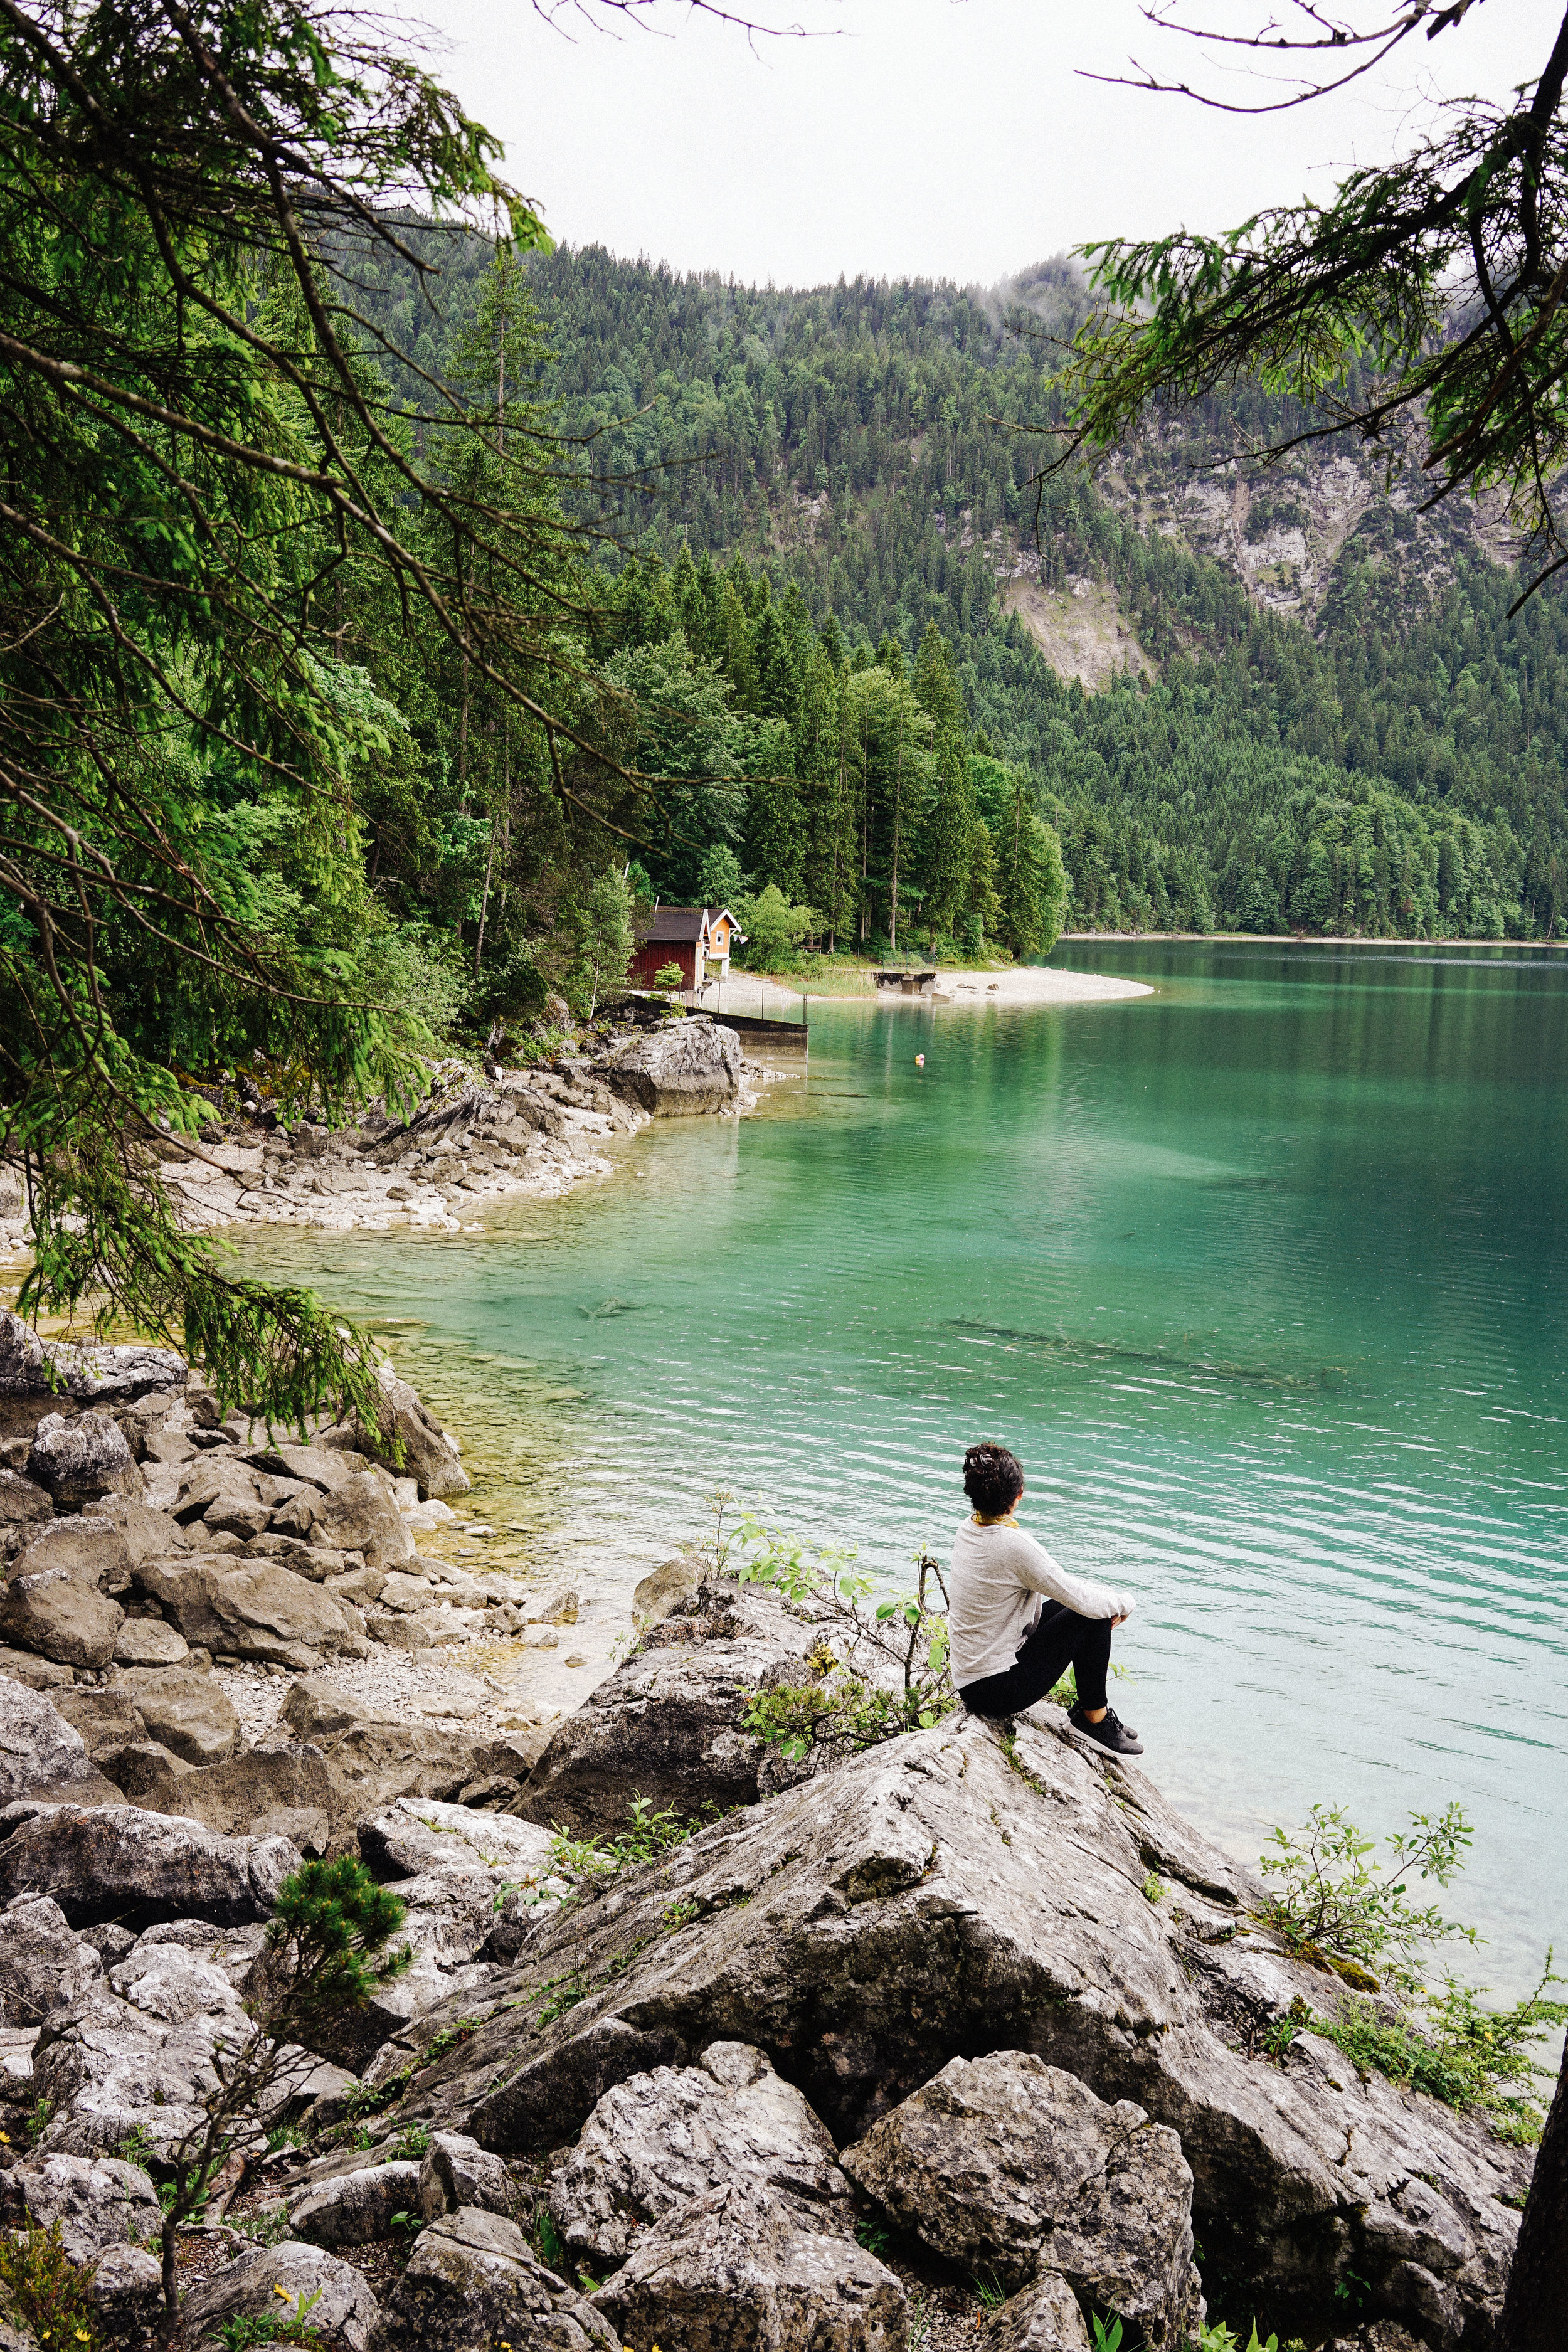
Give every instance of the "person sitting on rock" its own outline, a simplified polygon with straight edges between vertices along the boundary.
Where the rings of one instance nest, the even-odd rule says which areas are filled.
[[[1048,1694],[1071,1664],[1078,1696],[1068,1719],[1079,1732],[1115,1754],[1142,1755],[1142,1744],[1108,1705],[1106,1685],[1113,1630],[1131,1615],[1135,1601],[1063,1570],[1016,1522],[1016,1512],[1026,1488],[1023,1468],[1010,1450],[990,1440],[973,1444],[963,1459],[963,1485],[973,1512],[958,1528],[952,1552],[949,1633],[952,1677],[966,1712],[993,1719],[1015,1715]]]

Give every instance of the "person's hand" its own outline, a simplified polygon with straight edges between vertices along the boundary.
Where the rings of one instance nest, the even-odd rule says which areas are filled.
[[[1125,1615],[1114,1616],[1111,1622],[1113,1630],[1128,1622]]]

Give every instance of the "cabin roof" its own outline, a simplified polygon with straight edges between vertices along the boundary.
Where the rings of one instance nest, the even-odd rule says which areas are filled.
[[[735,919],[727,908],[715,910],[700,908],[660,906],[638,924],[638,936],[643,942],[698,942],[719,919],[728,919],[736,929]]]

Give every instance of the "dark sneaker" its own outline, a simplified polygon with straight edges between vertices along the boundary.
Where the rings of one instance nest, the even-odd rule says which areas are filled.
[[[1099,1722],[1089,1722],[1080,1706],[1076,1706],[1069,1711],[1068,1721],[1079,1733],[1114,1754],[1139,1755],[1144,1752],[1142,1745],[1130,1727],[1123,1725],[1113,1709],[1110,1708]]]

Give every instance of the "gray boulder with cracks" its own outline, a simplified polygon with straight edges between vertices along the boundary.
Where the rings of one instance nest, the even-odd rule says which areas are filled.
[[[749,2182],[735,2181],[706,2192],[642,2234],[626,2263],[593,2299],[627,2344],[674,2343],[688,2352],[753,2352],[758,2346],[791,2352],[902,2352],[908,2341],[908,2306],[900,2282],[876,2256],[848,2238],[816,2231],[797,2202]]]
[[[349,2352],[364,2352],[379,2315],[379,2305],[364,2275],[331,2253],[311,2245],[289,2241],[275,2246],[257,2248],[196,2283],[186,2294],[183,2305],[185,2340],[192,2345],[216,2339],[222,2324],[240,2315],[286,2316],[289,2304],[297,2310],[302,2298],[315,2296],[307,2322],[329,2339],[339,2339]]]
[[[1178,2352],[1204,2318],[1198,2274],[1193,2262],[1192,2177],[1175,2133],[1128,2101],[1107,2105],[1081,2083],[1029,2053],[1005,2052],[973,2060],[954,2059],[843,2156],[844,2168],[902,2231],[967,2272],[992,2272],[1012,2291],[1047,2269],[1063,2276],[1089,2312],[1115,2314],[1155,2352]]]
[[[744,2044],[715,2042],[694,2068],[661,2068],[632,2077],[605,2093],[554,2173],[547,2194],[551,2213],[573,2257],[596,2270],[623,2263],[646,2230],[707,2191],[742,2179],[794,2199],[802,2205],[804,2228],[849,2237],[854,2221],[850,2194],[830,2137],[797,2090],[780,2078],[763,2053]]]
[[[375,2332],[373,2352],[490,2352],[502,2342],[515,2352],[621,2352],[613,2326],[590,2301],[536,2261],[519,2226],[502,2216],[471,2208],[446,2215],[421,2232]]]
[[[734,1108],[741,1093],[742,1054],[737,1032],[702,1017],[686,1020],[641,1034],[616,1052],[605,1072],[605,1081],[612,1092],[655,1116],[709,1114]]]
[[[201,1917],[223,1927],[269,1918],[282,1879],[300,1865],[300,1853],[284,1838],[224,1838],[194,1820],[153,1813],[132,1806],[40,1805],[26,1801],[0,1811],[0,1901],[26,1893],[49,1893],[74,1927],[110,1920],[142,1928],[159,1921]]]
[[[1352,2273],[1365,2283],[1371,2315],[1417,2319],[1440,2352],[1492,2325],[1507,2273],[1529,2158],[1424,2095],[1295,2053],[1276,2063],[1261,2048],[1282,1994],[1331,2004],[1338,1981],[1291,1963],[1246,1913],[1255,1886],[1178,1820],[1142,1776],[1082,1749],[1056,1709],[1021,1719],[1015,1738],[967,1718],[905,1737],[706,1829],[650,1868],[541,1921],[479,2000],[465,1991],[460,2012],[482,2022],[410,2089],[395,2121],[467,2132],[500,2154],[549,2151],[579,2128],[605,2092],[637,2074],[688,2065],[715,2039],[752,2042],[801,2091],[842,2147],[958,2057],[1027,2050],[1111,2103],[1128,2099],[1176,2132],[1192,2174],[1197,2233],[1230,2275],[1281,2316],[1315,2326],[1336,2317],[1334,2289]],[[416,2057],[458,2002],[396,2040]],[[1142,1891],[1152,1865],[1167,1873],[1173,1889],[1157,1906]]]

